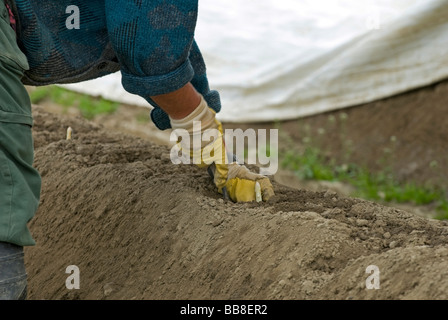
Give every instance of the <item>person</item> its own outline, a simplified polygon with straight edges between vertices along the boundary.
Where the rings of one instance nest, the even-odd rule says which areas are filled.
[[[199,1],[85,0],[0,0],[0,213],[0,299],[26,299],[27,277],[24,262],[23,247],[36,244],[27,225],[37,210],[40,198],[41,180],[39,173],[33,166],[32,114],[30,101],[25,85],[37,86],[78,82],[97,78],[120,70],[125,91],[144,97],[153,107],[150,114],[151,119],[160,130],[183,128],[193,135],[192,125],[194,121],[201,121],[203,131],[209,129],[218,129],[221,136],[213,141],[215,150],[221,149],[224,153],[212,153],[212,165],[203,159],[197,165],[211,169],[213,181],[219,193],[226,192],[234,202],[253,201],[255,197],[254,184],[260,182],[263,200],[267,201],[275,194],[269,178],[250,172],[245,166],[232,161],[219,161],[226,152],[221,123],[215,118],[221,107],[219,92],[209,88],[205,63],[194,37]],[[78,19],[79,25],[70,25],[69,17]]]

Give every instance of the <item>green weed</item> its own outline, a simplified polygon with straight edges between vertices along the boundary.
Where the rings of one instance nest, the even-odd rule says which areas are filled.
[[[391,145],[383,150],[384,154],[380,157],[379,161],[382,165],[383,171],[373,173],[367,168],[348,162],[348,158],[344,157],[345,163],[336,163],[334,159],[329,157],[319,148],[320,142],[319,130],[317,135],[313,135],[309,127],[304,125],[302,143],[299,147],[292,145],[278,155],[281,160],[280,164],[283,168],[293,171],[301,180],[314,180],[339,181],[352,185],[356,191],[351,196],[377,201],[401,203],[412,203],[416,205],[425,205],[432,204],[437,208],[438,214],[437,219],[448,219],[448,203],[445,190],[434,187],[422,186],[412,182],[401,182],[395,177],[391,168],[393,167],[396,138],[392,136],[390,140]],[[344,149],[346,154],[350,154],[352,150],[351,141],[347,139],[345,131],[343,128],[340,132],[340,139],[344,139],[340,144]],[[335,117],[329,117],[330,125],[334,125]],[[340,117],[341,122],[346,122],[346,114]]]
[[[46,86],[42,87],[38,87],[30,92],[30,99],[33,104],[38,104],[47,101],[54,103],[62,107],[66,112],[68,108],[73,107],[78,108],[83,117],[90,120],[100,114],[110,114],[115,112],[119,108],[119,103],[106,100],[102,98],[93,97],[89,95],[75,92],[56,86]]]

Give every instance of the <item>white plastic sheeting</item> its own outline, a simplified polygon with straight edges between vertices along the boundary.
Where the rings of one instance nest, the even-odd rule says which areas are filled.
[[[210,86],[220,92],[224,109],[218,114],[219,120],[231,122],[255,122],[292,119],[365,103],[430,84],[448,77],[448,0],[244,0],[201,0],[196,35],[196,39],[206,60]],[[104,97],[112,100],[149,107],[146,101],[137,96],[126,93],[122,87],[120,72],[99,79],[64,86],[74,90]]]

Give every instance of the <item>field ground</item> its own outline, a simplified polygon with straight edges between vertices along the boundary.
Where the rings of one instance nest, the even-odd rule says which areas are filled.
[[[67,110],[63,113],[52,103],[39,103],[34,109],[35,164],[43,178],[41,206],[29,226],[38,244],[26,249],[30,299],[447,299],[448,222],[432,219],[432,204],[422,207],[385,204],[348,196],[350,188],[338,182],[303,182],[283,169],[272,178],[277,196],[267,203],[225,203],[216,192],[206,172],[193,166],[176,166],[171,163],[168,148],[169,132],[158,132],[145,118],[146,109],[122,105],[115,113],[100,115],[90,121],[80,118],[76,110]],[[388,154],[386,165],[395,171],[398,179],[446,187],[448,173],[446,148],[448,121],[445,117],[448,85],[445,82],[365,105],[308,118],[281,123],[251,124],[225,124],[225,128],[279,128],[280,136],[301,145],[303,138],[311,138],[331,158],[367,165],[372,172],[380,171],[385,164],[383,155]],[[80,290],[68,290],[64,284],[68,276],[65,272],[68,265],[78,265],[81,276]],[[366,289],[366,267],[378,266],[381,286],[378,290]],[[65,140],[68,125],[73,128],[73,140]]]

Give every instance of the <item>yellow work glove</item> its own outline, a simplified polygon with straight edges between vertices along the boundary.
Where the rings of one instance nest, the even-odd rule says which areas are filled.
[[[217,164],[212,165],[213,175],[215,184],[218,188],[218,192],[222,193],[226,192],[231,200],[235,202],[266,201],[270,199],[274,194],[273,188],[269,178],[262,175],[251,172],[248,168],[235,162],[221,165]]]
[[[195,164],[201,167],[208,167],[208,171],[212,175],[214,183],[218,192],[227,196],[234,202],[262,201],[267,201],[275,194],[271,183],[268,177],[251,172],[243,165],[239,164],[233,159],[233,155],[228,155],[225,145],[224,135],[221,123],[216,119],[216,115],[213,109],[209,108],[202,96],[200,104],[193,113],[181,120],[175,120],[171,119],[172,130],[183,129],[188,131],[190,135],[190,141],[186,142],[180,142],[180,148],[189,149],[189,153]],[[212,142],[208,141],[202,141],[202,136],[206,133],[215,133],[213,134],[208,134],[214,138]],[[202,142],[199,147],[193,145],[194,139]],[[200,124],[200,130],[194,130],[194,124]]]

